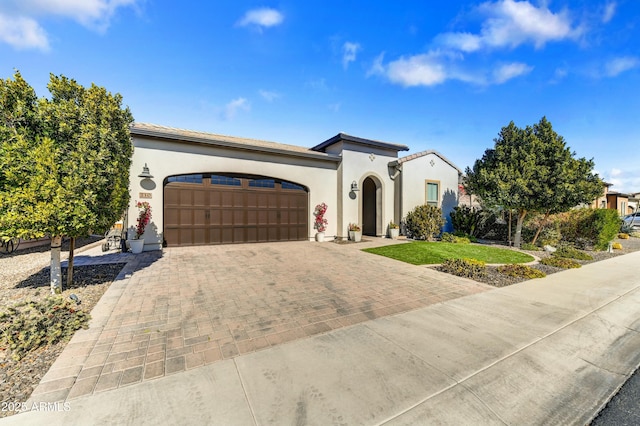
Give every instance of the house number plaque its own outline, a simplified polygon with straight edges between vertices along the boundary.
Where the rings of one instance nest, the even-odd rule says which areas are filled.
[[[140,192],[139,194],[139,198],[142,199],[150,199],[152,198],[152,194],[148,192]]]

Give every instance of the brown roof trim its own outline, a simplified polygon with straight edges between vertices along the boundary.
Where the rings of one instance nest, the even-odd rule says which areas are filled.
[[[353,136],[343,133],[338,133],[337,135],[311,148],[311,150],[324,152],[326,148],[341,141],[344,141],[367,146],[392,150],[397,152],[400,151],[408,151],[409,149],[406,145],[390,143]]]
[[[201,144],[246,150],[322,160],[334,162],[341,162],[341,157],[336,155],[324,153],[316,152],[304,147],[254,139],[236,137],[176,128],[147,123],[133,123],[130,128],[130,133],[134,136],[170,140],[181,142]]]
[[[434,154],[440,158],[452,167],[457,170],[460,175],[463,172],[451,161],[446,157],[437,151],[433,150],[426,150],[406,156],[398,159],[390,163],[391,166],[401,165],[403,163],[425,156],[430,154]]]

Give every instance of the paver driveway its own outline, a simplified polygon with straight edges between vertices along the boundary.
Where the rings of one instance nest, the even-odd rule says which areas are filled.
[[[133,259],[119,280],[115,281],[92,313],[91,329],[79,331],[32,395],[32,399],[56,401],[102,391],[175,373],[289,341],[486,290],[490,287],[472,281],[363,252],[358,249],[388,243],[388,240],[373,239],[361,244],[345,244],[302,242],[252,244],[165,249],[163,253],[144,253]]]

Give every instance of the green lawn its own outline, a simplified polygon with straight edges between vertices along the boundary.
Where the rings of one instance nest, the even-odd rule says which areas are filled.
[[[441,264],[445,259],[452,258],[468,258],[483,261],[487,263],[508,264],[532,262],[534,258],[527,254],[511,250],[474,244],[461,244],[441,242],[414,242],[366,249],[362,251],[384,256],[416,265],[431,264]]]

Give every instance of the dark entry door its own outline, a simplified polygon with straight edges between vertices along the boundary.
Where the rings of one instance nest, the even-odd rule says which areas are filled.
[[[376,204],[377,206],[376,197],[376,185],[372,178],[368,177],[363,181],[362,198],[363,235],[376,236],[376,221],[377,217]]]

